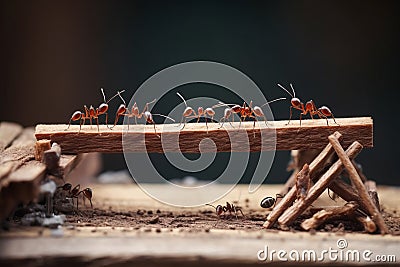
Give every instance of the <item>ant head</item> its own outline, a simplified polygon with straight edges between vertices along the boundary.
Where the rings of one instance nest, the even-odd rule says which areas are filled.
[[[98,109],[98,115],[100,115],[106,113],[108,110],[108,104],[104,103],[100,104],[100,105]]]
[[[204,114],[204,108],[202,107],[198,107],[198,114],[199,116],[203,114]]]
[[[119,115],[121,115],[125,113],[126,112],[126,108],[125,104],[120,104],[119,108],[118,108],[116,113]]]
[[[72,184],[68,183],[65,183],[61,188],[66,191],[70,191],[72,187]]]
[[[291,105],[294,107],[300,107],[302,103],[299,98],[294,97],[294,98],[291,99]]]
[[[216,208],[216,212],[218,216],[222,214],[223,213],[223,209],[222,205],[217,205]]]
[[[148,123],[154,124],[154,121],[152,115],[149,111],[145,111],[144,114],[147,124]]]

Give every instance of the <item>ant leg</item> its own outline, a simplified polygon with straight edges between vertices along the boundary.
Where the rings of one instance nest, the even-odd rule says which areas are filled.
[[[85,119],[81,118],[80,122],[80,126],[78,134],[79,133],[80,133],[82,125],[82,121],[84,126]]]
[[[224,124],[226,119],[225,118],[226,117],[224,117],[220,119],[219,123],[220,125],[221,124],[220,127],[218,129],[222,128]],[[224,122],[223,120],[222,125],[221,123],[221,122],[224,118]]]
[[[98,134],[100,132],[99,129],[99,119],[97,115],[96,119],[98,130]]]
[[[161,135],[157,134],[156,130],[155,123],[153,123],[154,131],[158,138],[160,138],[160,136]]]
[[[63,131],[67,131],[70,127],[71,126],[72,116],[69,122],[69,123],[68,127]]]
[[[334,123],[338,125],[339,126],[340,126],[336,121],[334,116],[331,112],[332,119],[334,120]]]
[[[288,123],[285,125],[289,125],[290,122],[292,117],[292,108],[294,107],[290,106],[290,115]]]
[[[109,129],[113,129],[116,125],[118,122],[120,115],[118,114],[116,114],[116,119],[115,117],[114,125]]]
[[[206,126],[207,130],[207,134],[208,134],[208,130],[207,117],[208,116],[204,115]]]
[[[105,113],[106,119],[105,118],[105,123],[107,127],[107,128],[111,129],[108,124],[108,113]]]
[[[300,123],[300,128],[301,126],[302,114],[301,112],[299,117]]]

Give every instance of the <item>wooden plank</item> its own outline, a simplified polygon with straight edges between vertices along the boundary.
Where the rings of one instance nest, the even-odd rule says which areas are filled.
[[[37,140],[48,139],[61,145],[63,152],[73,154],[93,152],[114,153],[121,153],[123,149],[122,140],[124,141],[124,148],[126,152],[138,152],[159,153],[170,152],[199,153],[199,142],[208,137],[214,142],[202,142],[202,152],[212,152],[216,146],[218,152],[234,152],[270,150],[319,149],[325,148],[327,137],[337,131],[341,132],[343,136],[343,146],[347,147],[355,140],[359,141],[364,147],[373,147],[373,121],[371,117],[360,117],[358,118],[336,118],[338,125],[331,123],[327,126],[325,120],[302,120],[302,126],[299,128],[299,121],[292,121],[290,125],[286,125],[287,121],[280,121],[268,122],[268,127],[262,122],[253,129],[253,122],[244,122],[239,129],[239,122],[233,123],[233,128],[227,123],[223,128],[219,129],[219,123],[208,123],[208,133],[205,123],[189,123],[183,130],[176,124],[166,124],[156,125],[156,132],[162,136],[161,140],[156,134],[152,125],[129,125],[131,130],[127,131],[127,126],[117,125],[112,131],[104,125],[100,125],[100,132],[97,131],[97,127],[83,126],[79,133],[79,125],[72,125],[69,130],[65,131],[67,125],[37,125],[35,135]],[[276,133],[276,145],[272,141]],[[262,143],[261,139],[260,130],[262,134]]]
[[[0,122],[0,152],[3,152],[11,143],[22,131],[22,126],[18,124],[10,122]]]
[[[44,164],[34,160],[35,145],[36,141],[34,135],[34,128],[25,128],[16,139],[13,139],[12,145],[5,149],[0,155],[0,221],[7,217],[19,203],[27,203],[36,199],[39,194],[39,183],[44,177],[46,168]]]

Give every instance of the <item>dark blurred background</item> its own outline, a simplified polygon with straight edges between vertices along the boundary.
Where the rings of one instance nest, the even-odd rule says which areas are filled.
[[[312,98],[319,105],[329,105],[336,117],[369,116],[374,118],[374,148],[364,150],[358,158],[367,176],[381,184],[399,185],[396,167],[399,162],[396,120],[399,100],[398,85],[399,68],[399,5],[393,1],[167,1],[1,1],[0,45],[2,70],[0,76],[1,99],[0,120],[14,121],[27,126],[43,123],[66,123],[74,110],[81,109],[83,104],[98,104],[103,100],[98,88],[103,87],[109,97],[121,88],[130,90],[129,96],[149,77],[162,69],[178,63],[196,60],[208,60],[227,64],[247,74],[270,98],[284,95],[275,84],[293,82],[299,96],[305,101]],[[289,175],[285,170],[290,152],[278,152],[267,183],[283,182]],[[104,170],[116,170],[126,168],[123,155],[104,155]],[[187,85],[183,89],[187,98],[202,96],[213,92],[212,86]],[[288,102],[273,104],[274,119],[288,119]],[[169,175],[179,177],[185,175],[171,168]],[[252,176],[249,169],[242,181],[247,183]]]

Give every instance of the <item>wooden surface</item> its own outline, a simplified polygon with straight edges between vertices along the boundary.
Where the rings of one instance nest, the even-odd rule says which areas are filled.
[[[65,228],[53,230],[49,229],[23,228],[12,229],[8,232],[0,232],[0,264],[28,264],[32,266],[83,266],[87,264],[113,266],[119,264],[123,266],[152,266],[156,264],[163,266],[200,266],[197,260],[202,260],[203,267],[207,262],[213,265],[224,266],[235,264],[268,264],[270,261],[262,262],[257,261],[257,252],[266,246],[270,249],[291,251],[295,249],[300,251],[313,249],[319,252],[330,247],[337,250],[337,240],[346,239],[349,250],[371,250],[374,255],[395,255],[398,261],[400,257],[399,245],[400,236],[360,234],[355,233],[347,234],[294,232],[286,232],[262,229],[260,220],[259,228],[246,230],[222,229],[212,229],[208,232],[179,229],[162,229],[158,232],[150,228],[135,229],[135,224],[124,227],[98,226],[92,225],[79,227],[79,231]],[[187,208],[183,209],[162,204],[151,198],[134,185],[90,185],[94,193],[93,203],[95,207],[106,208],[110,206],[116,211],[157,210],[168,210],[181,214],[211,209],[209,207]],[[281,190],[282,185],[262,185],[259,190],[252,194],[247,193],[248,185],[239,185],[217,203],[238,200],[240,206],[244,207],[247,203],[249,207],[242,209],[246,216],[251,209],[267,213],[258,206],[261,199],[268,195],[272,196]],[[400,188],[378,186],[381,202],[385,210],[399,210],[400,206],[398,199]],[[330,200],[326,194],[314,204],[314,206],[341,205]],[[223,193],[230,185],[216,185]],[[343,266],[347,262],[335,261],[328,264]],[[234,226],[241,221],[230,219],[229,225]],[[348,262],[350,264],[365,264],[369,262]],[[162,185],[153,185],[160,190],[165,190]],[[274,265],[280,263],[275,257]],[[123,220],[129,221],[129,216]],[[294,267],[299,264],[294,262]]]
[[[15,123],[9,122],[0,122],[0,152],[4,151],[5,148],[22,132],[23,128],[23,127]]]
[[[88,152],[121,153],[123,149],[127,152],[145,152],[152,153],[175,152],[199,153],[199,142],[203,141],[200,148],[202,152],[212,152],[216,148],[218,152],[242,151],[279,150],[310,149],[323,149],[326,145],[328,136],[338,130],[343,136],[343,144],[345,148],[357,139],[365,147],[373,147],[373,122],[371,117],[361,117],[359,118],[336,118],[338,126],[330,120],[328,127],[325,120],[302,120],[302,126],[299,128],[299,121],[292,121],[288,126],[286,121],[280,121],[268,122],[268,128],[264,122],[259,122],[253,132],[253,122],[244,122],[239,130],[239,122],[233,123],[234,129],[227,123],[220,130],[217,123],[208,123],[208,134],[205,123],[190,123],[182,130],[175,124],[156,125],[157,134],[161,134],[161,140],[154,132],[153,125],[130,125],[130,130],[124,125],[117,125],[112,131],[104,125],[100,125],[100,133],[95,126],[83,126],[79,133],[79,125],[73,125],[66,131],[67,125],[37,125],[35,133],[37,140],[48,139],[61,145],[64,153],[84,153]],[[202,139],[211,138],[215,145]],[[276,135],[276,146],[273,140]]]
[[[36,141],[33,128],[23,128],[19,125],[7,122],[0,122],[0,137],[5,137],[0,142],[0,221],[6,218],[18,204],[23,203],[25,204],[38,198],[39,194],[39,188],[40,182],[44,179],[46,172],[46,165],[40,162],[35,160],[35,145]],[[60,169],[63,178],[70,173],[72,169],[76,166],[84,155],[79,156],[73,155],[62,155],[60,159]]]

